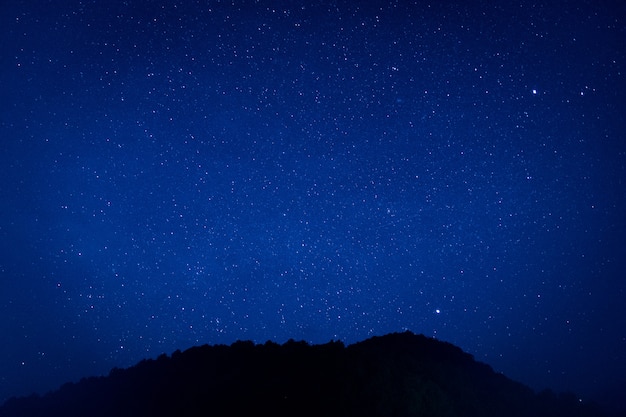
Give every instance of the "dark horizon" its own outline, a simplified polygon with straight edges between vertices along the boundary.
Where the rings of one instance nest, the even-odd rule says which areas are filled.
[[[147,416],[246,415],[252,413],[277,416],[307,415],[348,416],[385,416],[390,415],[449,416],[536,417],[560,415],[575,415],[579,417],[599,417],[611,415],[594,403],[583,400],[574,393],[556,393],[548,389],[539,393],[494,371],[488,365],[479,362],[456,346],[407,331],[375,337],[346,346],[341,341],[315,345],[291,339],[282,345],[271,342],[256,344],[250,341],[238,341],[231,345],[199,346],[183,351],[177,350],[170,356],[164,354],[153,360],[143,360],[129,369],[113,368],[106,377],[84,378],[78,383],[66,383],[58,390],[43,396],[9,400],[0,410],[2,417],[57,416]]]
[[[283,343],[267,340],[263,343],[258,343],[251,340],[237,340],[230,344],[205,344],[191,346],[185,349],[178,349],[170,353],[162,353],[156,357],[149,357],[143,358],[139,361],[128,366],[111,368],[106,372],[99,375],[85,375],[73,381],[66,381],[44,392],[32,392],[27,395],[17,395],[0,402],[0,409],[10,401],[14,402],[16,400],[23,401],[32,399],[45,398],[56,395],[70,386],[83,384],[85,382],[109,377],[114,374],[120,374],[148,363],[161,361],[165,358],[173,358],[180,357],[181,353],[186,355],[190,352],[208,348],[232,348],[236,346],[280,346],[284,347],[289,345],[300,346],[305,343],[307,347],[318,348],[326,346],[339,346],[347,348],[353,348],[359,345],[370,344],[385,340],[387,344],[392,338],[404,337],[427,338],[422,334],[415,334],[406,329],[401,332],[395,332],[382,335],[375,335],[366,339],[347,344],[340,340],[331,340],[325,343],[310,343],[304,340],[295,340],[291,338]],[[621,397],[617,391],[614,396],[607,395],[595,398],[584,396],[570,390],[562,391],[555,390],[550,387],[539,388],[528,386],[500,372],[496,372],[489,364],[479,361],[473,356],[453,344],[432,337],[432,341],[445,348],[442,352],[455,352],[454,355],[459,355],[469,360],[475,360],[477,365],[486,367],[516,384],[522,385],[540,397],[557,398],[574,398],[582,404],[588,405],[595,409],[598,405],[600,411],[605,412],[612,416],[618,416],[626,415],[626,409],[620,401]]]

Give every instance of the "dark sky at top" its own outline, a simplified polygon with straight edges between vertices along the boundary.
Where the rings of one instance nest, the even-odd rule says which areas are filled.
[[[449,1],[419,2],[85,1],[8,1],[0,5],[0,290],[0,399],[53,389],[63,383],[198,344],[297,339],[321,344],[336,338],[347,343],[406,329],[456,344],[496,370],[537,389],[574,390],[584,397],[607,401],[626,386],[626,105],[626,9],[617,1],[529,2]]]

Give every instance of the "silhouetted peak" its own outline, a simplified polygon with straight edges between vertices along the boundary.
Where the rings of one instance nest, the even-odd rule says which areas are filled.
[[[257,345],[250,341],[237,341],[231,345],[199,346],[168,355],[161,355],[155,360],[144,360],[129,369],[113,369],[107,377],[87,378],[76,384],[66,384],[59,390],[44,396],[9,400],[0,410],[0,417],[61,416],[193,416],[200,415],[225,416],[253,414],[279,416],[390,416],[521,416],[575,415],[581,417],[599,415],[596,410],[579,403],[575,396],[536,395],[532,390],[492,371],[490,367],[480,363],[454,345],[405,331],[372,338],[346,347],[340,340],[317,345],[291,339],[282,345],[272,342]]]

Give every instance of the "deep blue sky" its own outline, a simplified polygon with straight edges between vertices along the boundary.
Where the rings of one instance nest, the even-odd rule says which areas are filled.
[[[347,343],[406,329],[456,344],[495,369],[536,389],[573,390],[600,402],[620,397],[626,383],[626,94],[625,7],[610,1],[575,1],[556,6],[530,2],[501,6],[502,2],[274,2],[4,1],[0,7],[0,194],[0,399],[50,390],[63,383],[198,344],[297,339],[320,343],[339,338]]]

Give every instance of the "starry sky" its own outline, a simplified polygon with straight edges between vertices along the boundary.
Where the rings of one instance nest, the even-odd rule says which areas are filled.
[[[374,1],[44,1],[8,0],[0,4],[0,194],[0,399],[53,389],[59,385],[198,344],[300,340],[321,344],[337,338],[347,343],[406,329],[453,343],[499,371],[536,389],[572,390],[604,403],[620,398],[626,383],[626,79],[626,7],[618,2],[576,0],[563,5],[525,1]]]

